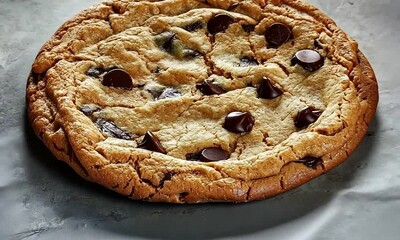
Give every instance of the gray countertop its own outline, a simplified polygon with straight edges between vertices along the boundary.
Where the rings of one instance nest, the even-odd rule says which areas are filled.
[[[184,239],[207,239],[211,238],[234,239],[353,239],[400,239],[400,87],[399,82],[400,60],[400,0],[310,0],[334,19],[338,25],[358,41],[362,50],[368,57],[376,72],[380,89],[380,101],[377,114],[365,139],[349,160],[332,171],[304,186],[274,198],[246,204],[221,204],[177,205],[144,203],[126,199],[96,185],[82,180],[71,170],[62,163],[57,161],[35,137],[26,122],[24,94],[27,76],[31,65],[40,47],[64,21],[96,1],[0,0],[0,205],[0,239]]]

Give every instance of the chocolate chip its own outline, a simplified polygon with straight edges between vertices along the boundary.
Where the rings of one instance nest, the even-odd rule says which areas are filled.
[[[198,51],[189,49],[185,49],[181,51],[183,51],[183,57],[187,59],[189,59],[201,56],[202,54]]]
[[[126,140],[130,140],[132,139],[131,135],[127,132],[123,130],[117,126],[112,122],[108,121],[104,119],[99,119],[97,120],[96,120],[95,124],[100,131],[107,133],[116,138],[118,138]]]
[[[315,38],[314,43],[315,48],[319,49],[323,49],[323,47],[321,43],[317,38],[316,40]]]
[[[277,47],[288,41],[290,38],[292,33],[290,28],[287,26],[281,23],[275,23],[268,27],[268,28],[265,33],[265,37],[270,47]]]
[[[197,21],[195,22],[190,24],[183,27],[186,31],[192,32],[197,30],[203,28],[203,23],[201,21]]]
[[[102,83],[104,86],[120,88],[131,90],[133,87],[132,79],[130,75],[125,71],[121,69],[114,69],[104,74]]]
[[[163,178],[160,181],[159,186],[161,189],[164,185],[165,181],[170,181],[175,174],[176,176],[176,173],[171,171],[172,172],[169,172],[165,173]]]
[[[219,147],[209,147],[211,148],[206,148],[197,153],[189,154],[187,156],[187,160],[196,161],[209,162],[225,160],[229,158],[229,153],[221,148]]]
[[[104,69],[98,68],[93,67],[93,68],[88,69],[86,73],[86,75],[93,77],[98,77],[106,71],[102,70]]]
[[[270,81],[267,77],[263,77],[260,85],[257,90],[258,96],[259,98],[266,99],[273,99],[282,95],[283,93],[283,91],[276,87],[272,85]]]
[[[87,116],[89,116],[93,114],[93,113],[101,110],[100,107],[97,106],[93,104],[85,104],[81,106],[81,111]]]
[[[162,48],[166,50],[164,51],[171,52],[172,52],[173,45],[173,41],[176,35],[175,33],[171,33],[170,36],[167,37],[165,42],[162,44]]]
[[[304,49],[297,52],[294,56],[291,61],[292,65],[293,65],[297,64],[301,66],[305,69],[311,72],[315,71],[322,67],[324,63],[324,59],[317,51],[308,49]]]
[[[227,10],[228,11],[232,11],[236,9],[238,6],[239,8],[240,3],[234,3],[228,7]]]
[[[169,87],[168,87],[163,90],[163,92],[155,99],[160,100],[170,98],[176,98],[181,96],[181,94],[177,89]]]
[[[243,24],[245,25],[241,25],[244,31],[249,33],[255,30],[255,25],[249,24]]]
[[[176,38],[176,34],[172,32],[163,32],[155,36],[155,43],[161,48],[167,52],[171,54],[174,49],[174,39]]]
[[[306,127],[311,124],[315,122],[319,117],[322,113],[322,111],[318,110],[315,109],[311,107],[307,107],[298,112],[298,113],[295,120],[295,126],[298,128],[302,128]]]
[[[238,134],[250,132],[253,128],[255,120],[253,116],[252,116],[250,112],[231,112],[226,116],[225,121],[223,125],[224,128],[229,131],[234,133],[238,133]]]
[[[322,160],[321,158],[317,158],[308,156],[309,157],[306,157],[302,159],[295,161],[296,162],[301,163],[308,167],[315,169],[316,169],[318,165],[322,164]]]
[[[242,58],[241,59],[241,63],[240,61],[239,67],[243,67],[254,66],[258,65],[258,61],[254,58],[250,57],[244,57]]]
[[[217,147],[210,147],[212,148],[207,148],[202,150],[201,152],[200,161],[205,162],[211,162],[216,161],[225,160],[229,158],[229,153],[221,148]]]
[[[152,151],[161,153],[166,154],[166,150],[164,148],[161,144],[157,137],[155,137],[149,130],[145,135],[142,142],[138,144],[138,147],[141,148]]]
[[[201,91],[204,95],[215,95],[215,94],[219,95],[227,92],[221,87],[215,84],[209,80],[206,80],[201,83],[196,84],[196,88]]]
[[[207,25],[207,29],[209,33],[214,34],[225,31],[229,26],[231,24],[234,22],[234,19],[228,15],[224,14],[218,14],[209,20]]]

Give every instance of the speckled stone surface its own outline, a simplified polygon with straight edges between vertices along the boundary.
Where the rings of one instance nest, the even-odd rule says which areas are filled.
[[[310,0],[334,19],[338,25],[359,42],[361,50],[367,55],[376,72],[380,88],[380,102],[377,114],[366,138],[348,161],[327,174],[295,190],[271,199],[245,204],[218,204],[184,205],[153,204],[131,201],[95,185],[85,182],[61,162],[57,162],[32,133],[25,120],[25,92],[26,78],[34,58],[41,45],[49,38],[59,25],[79,11],[98,1],[49,1],[45,0],[25,1],[0,0],[0,198],[0,215],[2,219],[0,226],[0,239],[161,239],[207,239],[211,238],[230,239],[308,239],[398,239],[400,216],[400,121],[399,76],[400,63],[397,59],[400,53],[400,0],[386,0],[378,1]]]

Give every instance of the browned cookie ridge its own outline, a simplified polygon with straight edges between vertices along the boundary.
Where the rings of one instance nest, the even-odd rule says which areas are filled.
[[[348,158],[362,139],[374,114],[378,100],[377,84],[372,68],[353,40],[337,27],[331,19],[314,7],[302,1],[277,0],[265,1],[174,0],[156,1],[117,1],[109,0],[91,7],[64,24],[41,49],[33,65],[27,88],[27,98],[29,118],[34,130],[56,157],[70,165],[80,176],[134,199],[180,203],[191,202],[227,201],[243,202],[261,199],[281,193],[298,186],[333,168]]]

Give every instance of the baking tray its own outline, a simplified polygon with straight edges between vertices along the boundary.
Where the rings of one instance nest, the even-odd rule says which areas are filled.
[[[400,239],[400,94],[399,74],[400,66],[400,0],[355,0],[351,1],[337,0],[309,0],[334,19],[338,25],[358,41],[362,50],[368,57],[376,72],[380,89],[380,102],[377,114],[366,137],[350,159],[332,171],[301,187],[276,197],[246,204],[220,203],[193,205],[180,205],[145,203],[127,199],[94,184],[83,181],[68,167],[54,158],[34,135],[26,121],[24,96],[27,76],[31,65],[40,47],[62,23],[81,10],[97,2],[93,0],[79,1],[52,1],[44,0],[24,1],[0,0],[0,179],[0,239],[211,239],[316,239]]]

